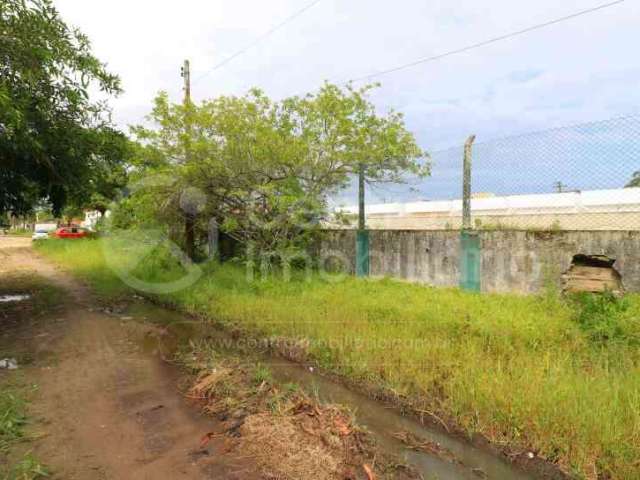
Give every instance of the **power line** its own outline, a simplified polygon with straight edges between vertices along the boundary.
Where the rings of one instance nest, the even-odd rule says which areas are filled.
[[[323,0],[315,0],[310,3],[270,29],[240,50],[229,56],[214,66],[213,68],[197,78],[193,83],[196,83],[213,72],[225,65],[255,46],[263,40],[277,31],[316,5]]]
[[[392,73],[421,64],[434,61],[457,54],[481,47],[530,32],[539,29],[569,20],[584,15],[598,11],[624,2],[626,0],[617,0],[612,2],[581,11],[526,28],[463,47],[429,57],[424,58],[408,63],[359,77],[349,80],[352,82],[357,82]]]

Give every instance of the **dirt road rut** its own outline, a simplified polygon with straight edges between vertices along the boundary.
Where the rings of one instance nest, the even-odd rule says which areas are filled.
[[[199,445],[203,435],[217,428],[216,422],[200,414],[197,407],[188,404],[177,388],[180,373],[157,357],[144,351],[137,340],[146,333],[147,326],[105,314],[97,308],[88,289],[38,256],[31,250],[28,239],[0,237],[0,276],[35,273],[64,290],[69,296],[33,326],[27,317],[6,325],[4,337],[23,344],[33,352],[34,363],[22,367],[24,374],[39,387],[30,411],[38,439],[34,443],[34,453],[54,471],[54,478],[65,479],[241,479],[260,478],[252,467],[250,459],[232,456],[226,452],[223,441],[212,441],[203,450]]]

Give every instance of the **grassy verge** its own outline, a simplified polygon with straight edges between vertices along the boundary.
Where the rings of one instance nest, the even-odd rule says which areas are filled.
[[[478,295],[451,289],[437,289],[390,280],[370,281],[347,278],[337,281],[316,276],[310,279],[294,278],[286,282],[274,277],[249,282],[242,267],[231,265],[205,267],[203,275],[193,286],[159,296],[187,311],[206,315],[264,336],[276,336],[306,340],[306,355],[322,366],[357,381],[377,385],[412,403],[415,408],[435,413],[471,433],[481,433],[496,444],[532,451],[582,478],[640,478],[640,296],[632,295],[621,301],[613,298],[565,300],[551,293],[542,296]],[[131,292],[114,272],[114,266],[138,263],[131,273],[137,278],[158,284],[184,275],[177,263],[160,250],[140,262],[140,251],[105,247],[104,240],[70,242],[44,241],[39,249],[92,283],[100,294],[115,296]]]
[[[0,378],[0,480],[33,480],[48,476],[48,471],[29,451],[20,455],[15,452],[28,441],[24,431],[27,424],[26,399],[29,389],[17,375],[13,375],[9,378],[4,377]]]
[[[33,235],[33,231],[29,229],[16,229],[14,230],[9,230],[6,234],[10,236],[26,237],[30,237]]]
[[[37,276],[23,273],[5,274],[0,279],[0,295],[23,295],[27,297],[22,301],[0,303],[0,359],[15,359],[20,369],[11,371],[4,369],[0,370],[0,480],[31,480],[48,476],[47,470],[29,450],[30,436],[25,432],[29,421],[27,415],[28,401],[36,389],[35,385],[29,384],[23,369],[35,360],[29,334],[34,325],[38,324],[46,313],[60,301],[63,292]]]

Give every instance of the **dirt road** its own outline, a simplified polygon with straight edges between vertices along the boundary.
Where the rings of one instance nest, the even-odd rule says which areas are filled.
[[[7,315],[0,315],[0,355],[17,349],[33,361],[19,369],[29,381],[39,386],[30,409],[34,432],[38,438],[33,444],[34,454],[53,470],[55,479],[234,479],[261,478],[253,471],[251,459],[234,457],[226,453],[223,441],[212,441],[203,449],[199,447],[201,437],[219,427],[214,420],[201,415],[196,407],[188,404],[177,388],[179,373],[152,354],[144,352],[137,341],[150,327],[102,313],[96,306],[88,289],[35,254],[30,247],[30,239],[0,237],[0,275],[5,291],[12,276],[36,274],[65,293],[56,306],[35,319],[29,317],[29,308]]]

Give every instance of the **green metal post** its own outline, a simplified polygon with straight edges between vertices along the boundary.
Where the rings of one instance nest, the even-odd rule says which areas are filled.
[[[461,258],[460,261],[460,286],[463,290],[476,291],[480,291],[480,270],[481,266],[480,261],[480,239],[477,232],[472,231],[471,222],[471,153],[472,145],[475,139],[475,135],[471,135],[465,143],[464,148],[463,168],[462,215],[462,229],[460,237]]]
[[[462,231],[460,235],[461,247],[460,275],[460,289],[479,292],[481,290],[480,273],[480,239],[477,232],[466,231]]]
[[[365,212],[365,168],[364,164],[360,164],[359,168],[358,183],[359,190],[358,191],[359,208],[358,215],[358,229],[356,237],[356,277],[365,277],[369,275],[369,233],[366,229]]]
[[[356,238],[356,276],[361,277],[365,277],[369,275],[369,232],[366,230],[358,230]]]

